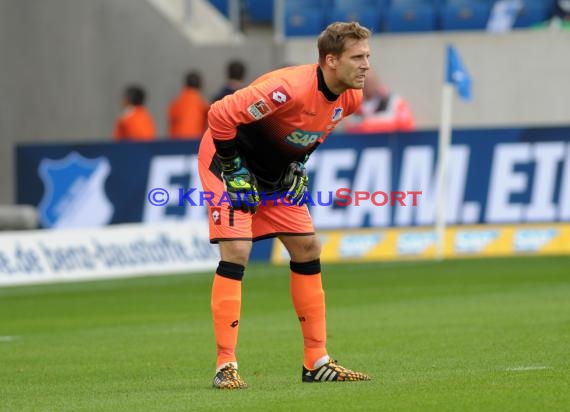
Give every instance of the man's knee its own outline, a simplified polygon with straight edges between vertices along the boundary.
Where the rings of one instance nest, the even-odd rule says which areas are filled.
[[[286,246],[290,254],[293,261],[302,262],[311,261],[319,258],[321,253],[321,245],[317,236],[293,236],[288,239]]]
[[[316,259],[320,257],[321,251],[321,244],[318,237],[316,236],[312,236],[307,240],[309,240],[305,246],[304,245],[306,253],[306,254],[310,256],[314,259]]]
[[[220,244],[220,248],[221,260],[238,264],[245,266],[247,264],[252,245],[250,241],[221,241]]]

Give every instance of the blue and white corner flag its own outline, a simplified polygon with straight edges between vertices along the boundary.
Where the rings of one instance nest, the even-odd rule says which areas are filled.
[[[448,200],[448,196],[446,192],[446,185],[448,181],[448,164],[447,159],[451,144],[453,89],[456,88],[459,95],[463,100],[471,100],[471,79],[458,53],[452,44],[447,44],[447,61],[446,80],[442,88],[441,120],[438,141],[437,184],[437,191],[436,212],[434,229],[437,237],[436,259],[443,259],[445,255],[446,211],[446,204]]]
[[[471,78],[464,65],[459,54],[453,45],[449,44],[447,47],[447,71],[446,82],[455,86],[456,86],[459,96],[465,100],[471,100],[472,95],[471,90]]]

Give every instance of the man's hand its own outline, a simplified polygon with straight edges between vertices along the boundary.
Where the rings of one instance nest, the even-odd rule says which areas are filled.
[[[233,208],[243,211],[254,215],[260,202],[259,194],[255,177],[251,173],[247,168],[243,166],[240,157],[237,156],[230,159],[225,159],[220,157],[222,168],[222,178],[224,182],[225,189],[230,199]]]
[[[288,201],[299,206],[301,206],[304,202],[304,195],[308,190],[308,180],[309,180],[306,169],[303,163],[299,162],[292,162],[288,167],[283,179],[283,183],[285,187],[288,187],[287,193],[285,197]]]

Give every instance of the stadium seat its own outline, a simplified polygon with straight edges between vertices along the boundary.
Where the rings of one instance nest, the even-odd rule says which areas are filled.
[[[393,2],[387,11],[384,21],[384,31],[389,32],[419,32],[432,31],[436,29],[436,7],[428,1],[417,1]]]
[[[231,0],[210,0],[210,3],[215,6],[216,9],[225,16],[229,18],[229,1]]]
[[[458,1],[449,1],[440,8],[440,19],[441,29],[445,31],[464,30],[484,30],[486,29],[491,9],[491,4],[484,1],[468,1],[464,0]]]
[[[324,17],[323,8],[312,8],[302,7],[296,8],[286,7],[285,14],[285,36],[314,36],[319,34],[323,29]]]
[[[284,0],[286,10],[287,9],[310,8],[319,8],[324,9],[330,6],[330,0]]]
[[[274,4],[274,0],[246,0],[245,6],[249,18],[251,22],[258,23],[269,23],[273,21]]]
[[[331,7],[337,9],[344,9],[365,8],[382,8],[386,6],[388,2],[387,0],[331,0],[332,2]]]
[[[327,24],[338,21],[343,21],[348,22],[355,21],[368,28],[374,33],[377,33],[381,31],[381,22],[382,16],[379,8],[373,7],[356,7],[348,8],[349,7],[340,9],[334,8],[327,15]]]
[[[419,5],[426,4],[437,7],[449,0],[392,0],[390,1],[386,1],[386,6],[390,5],[395,6],[406,6],[406,7]]]
[[[528,27],[541,22],[546,21],[550,17],[550,13],[548,9],[549,5],[539,1],[532,1],[526,0],[524,3],[523,9],[521,10],[516,19],[514,25],[515,28],[523,28]]]

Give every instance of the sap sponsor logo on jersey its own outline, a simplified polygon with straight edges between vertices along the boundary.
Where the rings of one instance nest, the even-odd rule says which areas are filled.
[[[555,238],[559,233],[559,231],[555,229],[524,229],[516,231],[514,238],[514,250],[517,252],[534,252],[538,251]]]
[[[284,138],[288,143],[294,146],[304,148],[313,145],[323,133],[321,132],[314,132],[297,129]]]
[[[346,235],[341,238],[339,253],[341,257],[363,257],[382,241],[384,237],[382,234],[369,234],[367,235]]]
[[[271,94],[271,100],[275,102],[278,106],[283,104],[290,100],[290,97],[284,88],[281,86],[273,91]]]
[[[404,232],[399,235],[397,242],[397,249],[399,254],[404,255],[419,255],[426,251],[425,250],[431,246],[435,245],[436,240],[437,236],[434,232],[416,233]]]
[[[272,112],[271,108],[264,99],[261,99],[249,106],[247,110],[252,117],[256,120],[259,120],[270,113]]]
[[[486,247],[498,238],[499,231],[495,230],[476,230],[472,231],[460,231],[456,233],[455,240],[455,250],[459,253],[475,253],[483,251]]]

